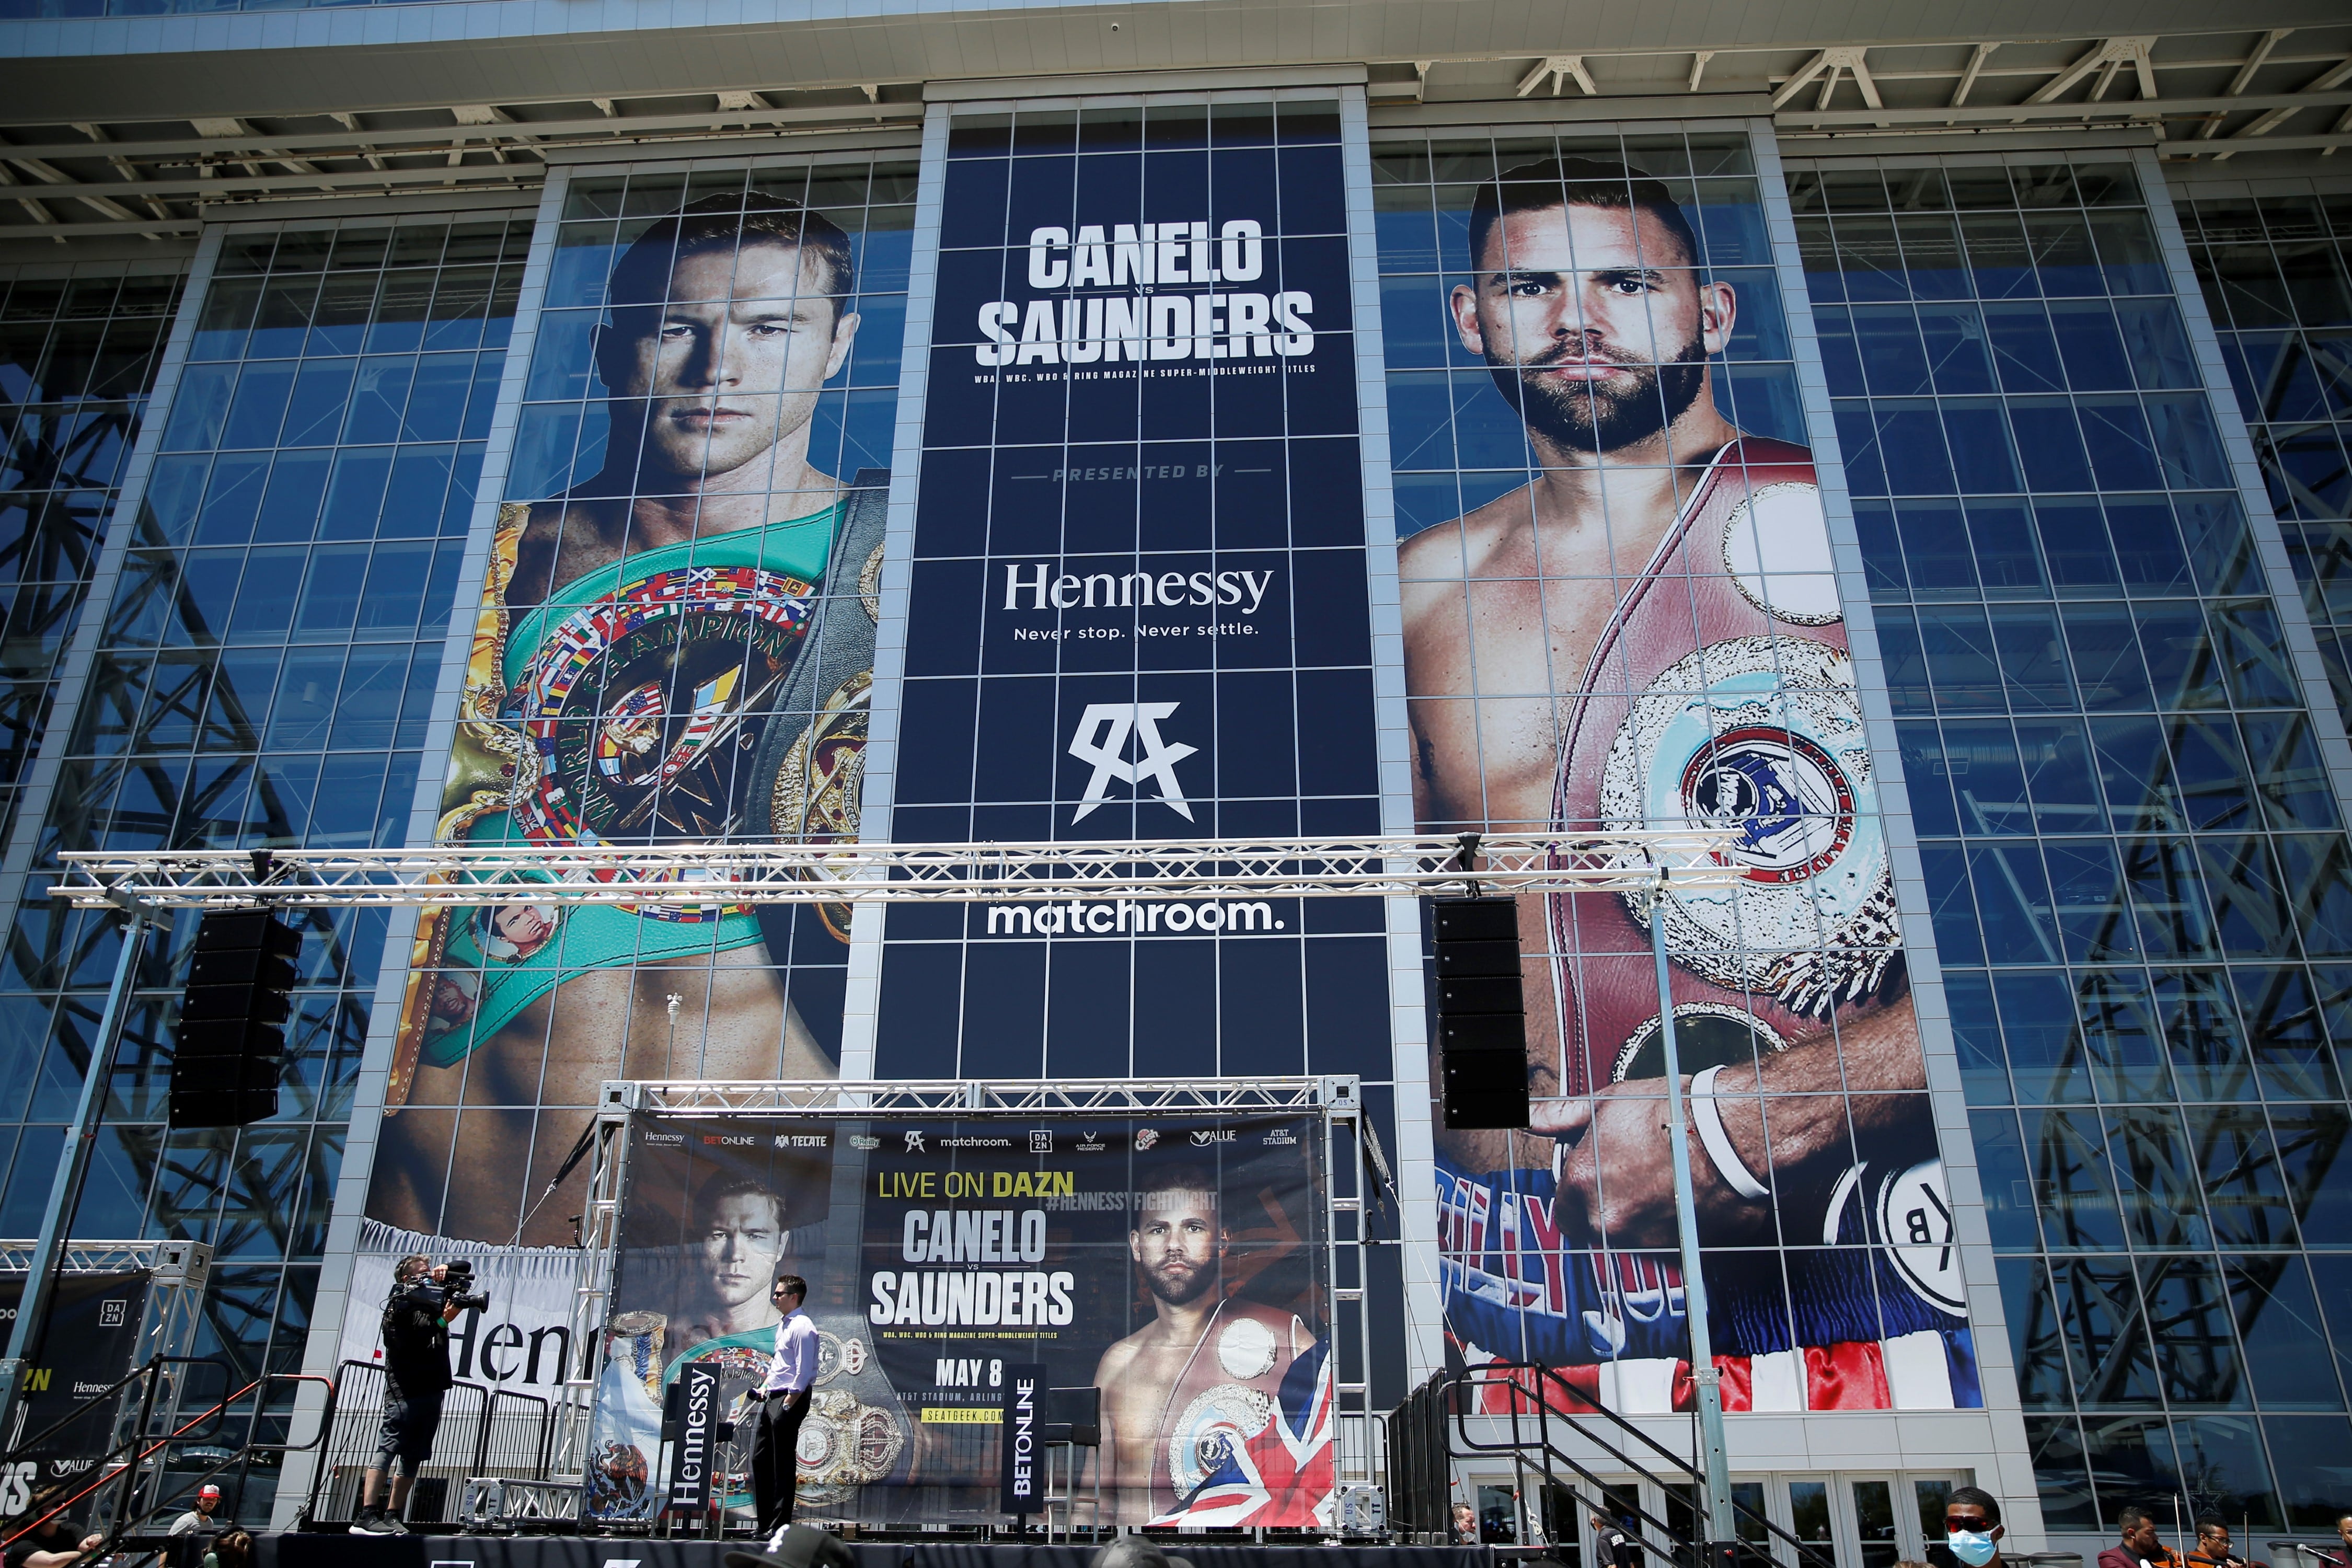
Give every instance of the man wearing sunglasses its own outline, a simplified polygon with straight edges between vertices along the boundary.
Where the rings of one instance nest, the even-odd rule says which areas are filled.
[[[792,1521],[797,1479],[797,1443],[818,1369],[819,1348],[817,1329],[803,1309],[808,1285],[800,1276],[778,1275],[772,1290],[772,1302],[784,1317],[777,1326],[774,1352],[765,1377],[752,1396],[758,1402],[751,1439],[751,1468],[760,1534],[768,1538],[770,1552],[777,1551]]]

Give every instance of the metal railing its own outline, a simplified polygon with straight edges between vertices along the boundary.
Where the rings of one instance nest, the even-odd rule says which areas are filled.
[[[1545,1363],[1488,1363],[1460,1376],[1433,1378],[1412,1394],[1391,1418],[1391,1439],[1407,1484],[1413,1489],[1414,1531],[1444,1528],[1420,1523],[1431,1496],[1446,1500],[1451,1491],[1445,1470],[1452,1459],[1509,1455],[1516,1468],[1530,1464],[1583,1510],[1622,1522],[1630,1520],[1642,1547],[1668,1562],[1698,1564],[1706,1547],[1697,1532],[1697,1502],[1705,1478],[1695,1463],[1575,1386]],[[1832,1557],[1821,1545],[1806,1542],[1734,1497],[1742,1558],[1779,1562],[1785,1568],[1836,1568]],[[1599,1451],[1632,1476],[1654,1481],[1670,1498],[1680,1492],[1692,1500],[1693,1523],[1682,1528],[1650,1514],[1629,1498],[1622,1482],[1604,1479],[1555,1437],[1570,1434]],[[1508,1436],[1502,1439],[1473,1436],[1473,1418],[1505,1423]],[[1559,1477],[1562,1468],[1591,1489],[1591,1496]],[[1650,1457],[1650,1464],[1635,1458],[1620,1441]],[[1662,1462],[1672,1478],[1650,1468]],[[1556,1404],[1551,1390],[1566,1396]]]
[[[117,1411],[117,1440],[94,1461],[89,1479],[62,1489],[41,1512],[24,1518],[0,1535],[0,1550],[87,1503],[105,1543],[96,1555],[104,1556],[122,1538],[142,1533],[141,1527],[164,1510],[157,1495],[175,1447],[215,1438],[240,1404],[246,1404],[244,1438],[218,1460],[184,1481],[196,1487],[233,1470],[248,1469],[256,1455],[309,1451],[320,1446],[332,1424],[338,1391],[334,1380],[312,1373],[266,1373],[188,1416],[181,1415],[180,1369],[212,1365],[226,1375],[226,1365],[217,1357],[157,1355],[37,1433],[23,1439],[0,1460],[6,1464],[89,1415],[92,1407],[137,1389],[137,1415],[125,1425]],[[309,1442],[272,1441],[260,1436],[265,1423],[291,1422],[294,1413],[270,1397],[272,1388],[307,1384],[321,1385],[325,1392],[319,1429]]]
[[[421,1466],[408,1508],[411,1522],[457,1522],[467,1480],[483,1477],[520,1480],[546,1480],[555,1434],[555,1405],[548,1398],[461,1380],[446,1392],[434,1451],[442,1458]],[[365,1471],[378,1463],[384,1401],[384,1370],[381,1363],[346,1360],[338,1368],[342,1394],[325,1453],[313,1475],[303,1517],[318,1524],[347,1521],[356,1513]]]

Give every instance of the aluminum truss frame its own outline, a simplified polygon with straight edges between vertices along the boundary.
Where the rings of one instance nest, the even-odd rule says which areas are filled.
[[[1219,1079],[971,1079],[792,1082],[760,1080],[606,1080],[592,1135],[587,1200],[580,1223],[583,1260],[572,1314],[572,1344],[596,1346],[603,1330],[616,1266],[622,1200],[627,1185],[628,1121],[639,1111],[682,1119],[759,1114],[888,1119],[1087,1115],[1182,1118],[1213,1115],[1305,1114],[1319,1119],[1326,1201],[1322,1237],[1334,1338],[1351,1326],[1359,1381],[1335,1381],[1336,1484],[1376,1483],[1381,1461],[1369,1383],[1371,1352],[1364,1251],[1368,1183],[1361,1082],[1353,1074]],[[571,1375],[564,1384],[550,1474],[584,1476],[599,1358],[589,1357],[590,1376]],[[1342,1128],[1353,1143],[1343,1157],[1337,1135]]]
[[[940,844],[705,844],[531,847],[455,846],[363,850],[65,851],[51,895],[79,908],[315,908],[364,906],[469,907],[491,901],[635,906],[646,904],[1044,901],[1087,898],[1168,899],[1423,896],[1470,879],[1496,892],[1736,885],[1744,874],[1729,857],[1739,828],[1730,825],[1582,834],[1484,835]]]

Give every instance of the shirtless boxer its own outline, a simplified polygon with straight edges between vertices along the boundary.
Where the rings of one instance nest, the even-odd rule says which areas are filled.
[[[1480,192],[1471,223],[1473,280],[1451,291],[1453,325],[1523,420],[1539,477],[1455,521],[1418,533],[1401,551],[1417,816],[1425,833],[1737,823],[1749,882],[1737,894],[1683,896],[1667,914],[1681,1063],[1708,1079],[1732,1161],[1712,1158],[1693,1119],[1692,1163],[1704,1238],[1722,1245],[1858,1238],[1847,1209],[1856,1148],[1892,1136],[1934,1157],[1923,1098],[1925,1074],[1903,972],[1885,850],[1809,452],[1741,433],[1717,405],[1709,359],[1729,342],[1738,305],[1730,285],[1706,280],[1689,225],[1663,186],[1621,167],[1577,160],[1520,166]],[[1439,1132],[1450,1172],[1538,1173],[1549,1187],[1559,1139],[1554,1247],[1672,1249],[1676,1237],[1646,909],[1615,893],[1522,899],[1533,1132]],[[1613,1305],[1583,1313],[1550,1303],[1580,1361],[1632,1352]],[[1872,1289],[1862,1280],[1841,1339],[1861,1332]],[[1481,1332],[1509,1351],[1518,1324],[1490,1316]]]
[[[727,837],[794,837],[856,805],[822,799],[829,778],[855,779],[809,743],[844,711],[861,717],[873,638],[863,579],[880,536],[878,493],[848,486],[811,461],[812,421],[820,387],[846,360],[857,328],[847,237],[824,216],[758,194],[707,199],[651,226],[615,265],[594,347],[598,378],[615,395],[602,471],[559,499],[502,507],[437,837],[478,844],[661,843]],[[829,1078],[836,1066],[789,1004],[756,912],[745,908],[541,906],[556,929],[525,944],[467,920],[428,915],[420,929],[370,1214],[410,1228],[506,1241],[513,1233],[525,1176],[560,1163],[581,1123],[530,1108],[592,1105],[608,1078]],[[526,1241],[569,1239],[553,1208]],[[445,1105],[473,1106],[453,1142]]]
[[[1102,1392],[1104,1435],[1099,1458],[1117,1494],[1117,1519],[1123,1523],[1153,1522],[1180,1510],[1202,1480],[1216,1470],[1219,1444],[1234,1439],[1236,1425],[1255,1435],[1296,1360],[1313,1350],[1316,1339],[1297,1315],[1224,1295],[1221,1268],[1228,1245],[1213,1174],[1186,1166],[1155,1173],[1130,1213],[1129,1250],[1153,1301],[1153,1321],[1104,1351],[1093,1381]],[[1300,1472],[1301,1488],[1275,1497],[1261,1511],[1200,1522],[1263,1525],[1317,1523],[1314,1505],[1328,1501],[1330,1477],[1328,1449],[1319,1472]]]

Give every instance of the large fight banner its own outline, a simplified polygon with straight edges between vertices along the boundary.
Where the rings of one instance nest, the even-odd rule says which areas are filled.
[[[878,601],[883,511],[910,253],[915,169],[859,155],[819,163],[730,160],[579,176],[568,184],[502,501],[497,510],[434,838],[456,846],[658,845],[727,839],[819,842],[856,837]],[[543,1202],[608,1078],[831,1078],[837,1074],[849,921],[845,906],[718,906],[663,901],[654,885],[635,905],[565,907],[487,894],[481,907],[426,912],[415,932],[366,1216],[430,1238],[541,1247],[571,1244],[579,1176],[563,1197]]]
[[[1257,102],[1171,97],[952,113],[941,183],[940,250],[926,390],[891,833],[897,841],[1159,838],[1379,831],[1373,659],[1340,113],[1332,99],[1304,91]],[[1353,1072],[1376,1082],[1390,1077],[1386,964],[1378,902],[1102,900],[889,910],[876,1043],[877,1077],[1091,1077]]]
[[[1710,824],[1732,827],[1736,888],[1671,890],[1662,903],[1601,890],[1521,899],[1534,1113],[1528,1132],[1439,1131],[1437,1198],[1449,1337],[1461,1361],[1540,1361],[1591,1395],[1638,1413],[1689,1408],[1695,1387],[1671,1179],[1652,921],[1664,921],[1716,1359],[1727,1411],[1976,1407],[1982,1402],[1896,905],[1887,834],[1757,177],[1741,132],[1387,140],[1374,146],[1416,814],[1424,831],[1587,832]]]
[[[1007,1377],[1041,1367],[1046,1419],[1055,1416],[1055,1390],[1100,1390],[1101,1446],[1077,1450],[1080,1489],[1102,1483],[1106,1522],[1310,1528],[1330,1522],[1334,1469],[1327,1204],[1320,1122],[1298,1116],[1202,1121],[837,1121],[800,1115],[684,1119],[641,1113],[629,1126],[626,1186],[590,1440],[585,1511],[601,1519],[652,1518],[700,1475],[680,1471],[680,1442],[698,1422],[672,1391],[715,1374],[719,1418],[740,1423],[741,1438],[716,1445],[706,1495],[740,1521],[750,1519],[750,1400],[772,1356],[780,1316],[770,1291],[779,1275],[803,1279],[821,1358],[797,1452],[799,1517],[880,1522],[998,1521]]]

